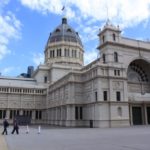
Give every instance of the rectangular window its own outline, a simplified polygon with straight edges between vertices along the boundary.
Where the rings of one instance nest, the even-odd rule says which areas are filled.
[[[12,110],[10,110],[10,119],[12,119],[13,115],[12,114]]]
[[[72,57],[75,58],[77,57],[77,51],[76,50],[72,50]]]
[[[54,50],[53,50],[51,51],[50,52],[50,58],[54,58]]]
[[[72,50],[72,57],[74,57],[74,50]]]
[[[104,54],[102,55],[103,61],[103,63],[106,63],[106,55]]]
[[[39,119],[42,119],[42,111],[39,111]]]
[[[78,120],[78,107],[75,107],[75,119]]]
[[[24,117],[26,115],[26,111],[24,109],[23,113]]]
[[[116,76],[120,76],[120,70],[114,70],[114,75]]]
[[[95,93],[95,101],[97,101],[97,90]]]
[[[57,56],[59,56],[59,49],[57,49]]]
[[[114,74],[116,77],[117,73],[117,70],[114,70]]]
[[[104,101],[107,101],[107,91],[103,91],[103,97]]]
[[[69,57],[69,49],[65,49],[65,57]]]
[[[44,79],[44,83],[47,83],[47,76],[45,76]]]
[[[61,49],[59,49],[59,56],[61,56]]]
[[[118,76],[120,76],[120,70],[116,70],[118,71]]]
[[[19,110],[17,110],[17,115],[19,115]]]
[[[6,110],[3,110],[3,118],[7,117],[6,116]]]
[[[27,109],[26,114],[27,112],[27,116],[29,116],[29,111]]]
[[[0,119],[2,119],[2,110],[0,110]]]
[[[117,91],[116,94],[116,99],[117,101],[121,101],[121,95],[120,91]]]
[[[38,119],[39,112],[37,110],[36,112],[36,117],[35,115],[36,119]]]
[[[69,57],[70,56],[69,49],[67,49],[67,57]]]
[[[53,49],[52,53],[52,57],[55,57],[55,51]]]
[[[83,119],[83,110],[81,106],[80,109],[80,119]]]
[[[57,56],[59,56],[60,58],[61,54],[61,49],[57,49]]]
[[[40,110],[38,110],[34,113],[37,113],[35,115],[36,119],[40,119],[41,121],[42,117],[42,111]],[[32,111],[31,114],[28,115],[32,115]]]

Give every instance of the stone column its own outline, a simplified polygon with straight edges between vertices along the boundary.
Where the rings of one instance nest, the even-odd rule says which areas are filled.
[[[72,126],[72,124],[73,122],[71,121],[75,121],[75,115],[74,106],[70,105],[67,105],[66,108],[66,126]]]
[[[146,122],[143,122],[147,125],[148,125],[148,121],[147,118],[148,120],[147,115],[147,108],[145,102],[143,105],[143,111],[144,121]]]
[[[61,57],[64,57],[64,47],[62,47],[61,50]]]
[[[32,111],[32,115],[31,119],[34,120],[35,120],[35,110]]]
[[[20,115],[23,115],[23,110],[20,110]]]
[[[6,110],[6,118],[10,119],[10,110]]]
[[[130,125],[133,125],[133,121],[132,112],[132,107],[130,103],[129,105],[129,117]]]

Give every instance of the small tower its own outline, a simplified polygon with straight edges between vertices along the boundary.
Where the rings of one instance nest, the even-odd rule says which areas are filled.
[[[109,20],[108,19],[104,27],[100,32],[99,35],[98,33],[100,43],[97,49],[99,49],[101,57],[102,57],[104,63],[113,62],[115,57],[116,61],[115,59],[116,63],[118,60],[118,56],[117,52],[114,51],[107,46],[108,44],[110,45],[114,45],[118,43],[119,43],[120,39],[120,35],[121,31],[119,28],[119,26],[117,26],[117,27],[111,24]],[[115,56],[112,56],[112,54],[113,52],[114,53],[113,55]],[[116,55],[117,53],[117,57]]]
[[[109,23],[111,22],[107,21],[106,24],[103,29],[98,35],[100,40],[100,45],[105,44],[107,42],[119,42],[119,39],[121,31],[119,28],[119,26],[117,26],[117,27]]]

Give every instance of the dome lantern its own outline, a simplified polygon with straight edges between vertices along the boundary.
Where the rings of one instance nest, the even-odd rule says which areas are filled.
[[[62,24],[67,24],[67,18],[63,17],[65,18],[62,18]]]

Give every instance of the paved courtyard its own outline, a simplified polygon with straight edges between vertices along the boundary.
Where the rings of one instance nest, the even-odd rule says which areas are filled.
[[[13,135],[10,134],[13,127],[9,127],[9,134],[5,136],[1,136],[0,139],[2,141],[1,139],[5,139],[7,145],[7,149],[10,150],[150,150],[150,126],[139,126],[124,128],[107,128],[103,129],[95,128],[59,128],[45,127],[41,127],[41,132],[42,133],[38,134],[38,127],[34,126],[29,128],[29,134],[26,134],[26,127],[20,127],[20,134],[18,135],[15,134]],[[4,150],[2,147],[2,142],[0,142],[0,150]],[[2,131],[2,127],[0,127],[1,129]]]

